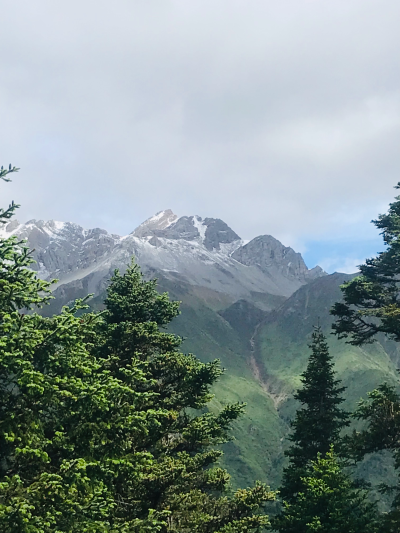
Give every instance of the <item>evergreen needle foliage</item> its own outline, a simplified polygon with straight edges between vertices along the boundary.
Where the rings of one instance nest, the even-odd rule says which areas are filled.
[[[379,529],[378,518],[375,505],[367,500],[366,492],[355,488],[348,476],[344,474],[333,452],[333,447],[324,457],[319,453],[316,460],[311,462],[311,467],[306,476],[302,478],[302,489],[295,500],[291,503],[285,502],[283,513],[275,520],[274,527],[282,533],[377,533]]]
[[[339,302],[334,305],[331,312],[337,319],[333,327],[335,333],[341,338],[347,338],[349,343],[356,345],[361,345],[373,342],[377,333],[382,332],[397,341],[400,341],[400,304],[399,295],[400,255],[400,195],[390,206],[387,214],[381,215],[373,222],[381,231],[387,249],[371,259],[367,259],[365,263],[359,267],[361,275],[346,283],[342,286],[343,302]],[[400,182],[395,188],[400,190]]]
[[[312,341],[310,345],[311,353],[306,371],[302,375],[301,379],[303,386],[294,396],[301,404],[292,423],[293,431],[288,438],[293,444],[285,453],[289,458],[289,465],[284,471],[282,486],[280,492],[285,501],[291,501],[301,489],[302,483],[301,479],[307,472],[311,462],[317,458],[318,452],[324,456],[328,453],[332,444],[339,448],[339,435],[341,430],[349,424],[348,415],[340,406],[344,400],[341,395],[345,389],[340,386],[340,381],[335,378],[334,366],[328,348],[325,337],[320,327],[316,327],[312,335]]]
[[[273,521],[273,527],[281,533],[371,533],[376,531],[376,505],[367,502],[367,494],[355,488],[354,484],[343,471],[334,453],[334,447],[341,449],[340,432],[348,423],[348,415],[340,406],[343,401],[342,394],[344,389],[336,378],[332,361],[325,338],[320,327],[315,327],[312,337],[311,353],[306,371],[302,375],[303,386],[294,396],[303,405],[297,412],[292,425],[294,431],[289,437],[293,444],[285,453],[289,458],[289,465],[284,471],[282,486],[280,492],[284,501],[282,511]]]
[[[38,279],[29,268],[33,260],[23,243],[11,238],[0,242],[0,529],[5,533],[79,533],[83,532],[132,533],[247,533],[260,531],[269,521],[258,509],[267,501],[274,499],[274,494],[261,484],[229,496],[229,474],[217,465],[221,453],[216,446],[228,439],[230,424],[243,412],[243,404],[228,405],[217,415],[207,411],[211,387],[222,373],[218,362],[203,364],[194,356],[179,352],[181,338],[162,330],[179,312],[178,303],[170,301],[167,294],[158,294],[155,281],[144,281],[137,266],[132,264],[123,276],[116,271],[109,287],[105,312],[99,314],[84,312],[88,305],[82,300],[48,319],[35,312],[50,299],[50,284]],[[0,214],[0,223],[9,220],[17,207],[13,204]],[[6,179],[11,168],[0,175]]]
[[[335,304],[330,312],[338,318],[332,328],[339,338],[346,338],[350,344],[359,345],[374,342],[378,333],[383,333],[395,341],[400,341],[400,196],[396,196],[395,202],[391,203],[387,214],[381,215],[373,223],[381,230],[386,250],[374,258],[366,260],[365,264],[360,266],[361,275],[341,287],[344,301]],[[349,440],[349,450],[355,459],[362,459],[366,454],[382,450],[390,450],[394,455],[396,469],[400,468],[400,396],[394,387],[387,384],[383,384],[368,395],[368,399],[360,402],[354,416],[366,423],[366,429],[353,435]],[[396,532],[400,531],[400,480],[397,487],[381,487],[382,491],[394,491],[395,495],[392,510],[385,521],[385,531]],[[400,182],[395,188],[400,189]]]
[[[355,460],[360,460],[367,454],[383,450],[388,450],[393,453],[396,469],[400,469],[400,397],[395,388],[387,384],[383,384],[368,394],[368,400],[361,400],[353,416],[358,419],[364,421],[366,425],[365,429],[359,432],[354,432],[348,440],[348,452]],[[396,533],[400,532],[400,479],[396,487],[383,484],[379,487],[382,493],[388,492],[394,495],[391,512],[382,518],[382,531]]]

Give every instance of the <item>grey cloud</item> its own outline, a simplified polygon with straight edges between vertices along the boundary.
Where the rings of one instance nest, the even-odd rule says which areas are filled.
[[[223,218],[244,238],[267,232],[299,248],[306,239],[355,235],[393,196],[392,186],[400,179],[398,148],[400,143],[399,36],[400,4],[395,0],[361,0],[328,2],[323,0],[256,0],[249,2],[234,0],[179,0],[106,1],[72,0],[68,2],[7,0],[2,3],[2,31],[0,35],[1,162],[17,164],[23,169],[12,185],[2,186],[3,205],[11,197],[23,204],[20,218],[51,218],[76,221],[88,227],[101,226],[118,233],[127,233],[152,214],[169,206],[179,214],[196,214]]]

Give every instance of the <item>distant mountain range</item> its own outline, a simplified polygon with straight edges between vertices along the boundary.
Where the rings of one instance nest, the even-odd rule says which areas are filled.
[[[14,220],[1,229],[1,236],[5,237],[13,235],[26,239],[34,252],[39,276],[44,279],[58,278],[59,282],[55,294],[59,298],[81,287],[96,294],[103,290],[114,268],[124,269],[133,255],[145,272],[157,272],[167,279],[184,281],[192,285],[224,293],[235,299],[244,298],[254,302],[262,308],[269,309],[275,306],[266,300],[265,295],[271,295],[271,302],[279,301],[279,297],[288,297],[301,286],[313,279],[326,274],[319,266],[308,270],[300,254],[285,246],[269,235],[258,236],[246,244],[223,220],[196,216],[186,216],[178,218],[170,209],[159,213],[145,221],[129,235],[121,237],[98,228],[87,230],[78,225],[68,222],[32,220],[23,225]]]
[[[234,484],[246,485],[259,478],[277,487],[284,462],[284,449],[290,421],[296,409],[293,392],[300,384],[299,376],[305,368],[309,351],[308,345],[314,324],[320,323],[328,337],[338,374],[346,386],[346,406],[352,410],[359,398],[383,381],[396,382],[400,356],[397,344],[381,337],[376,344],[363,348],[355,348],[330,336],[330,308],[341,296],[339,285],[351,277],[345,274],[327,275],[319,266],[309,270],[300,255],[271,236],[261,235],[245,243],[223,220],[196,216],[178,217],[169,209],[148,219],[130,234],[122,237],[98,228],[87,230],[73,223],[32,220],[23,225],[14,220],[0,230],[0,238],[16,235],[27,240],[34,253],[38,275],[44,279],[59,278],[53,292],[55,298],[45,311],[48,315],[77,298],[92,293],[91,308],[101,309],[107,285],[114,269],[124,270],[133,255],[147,278],[158,277],[160,290],[167,290],[173,299],[180,300],[182,313],[171,325],[171,330],[185,338],[183,349],[194,353],[205,362],[219,357],[226,372],[218,384],[211,408],[216,410],[228,402],[243,401],[247,403],[247,414],[234,426],[235,440],[225,446],[225,463],[232,474]],[[390,478],[392,471],[387,459],[372,457],[360,466],[360,473],[373,482]]]

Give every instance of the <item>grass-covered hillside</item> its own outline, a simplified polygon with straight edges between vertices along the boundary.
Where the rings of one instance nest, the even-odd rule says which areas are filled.
[[[395,383],[397,378],[396,368],[400,356],[397,344],[382,337],[379,342],[362,348],[354,347],[331,335],[332,317],[329,313],[331,306],[341,298],[340,285],[351,277],[344,274],[332,274],[318,279],[302,287],[286,300],[276,298],[274,312],[260,310],[260,296],[253,302],[243,300],[235,301],[229,295],[188,284],[179,279],[175,282],[159,277],[159,291],[168,291],[171,299],[181,301],[181,313],[168,328],[184,338],[182,350],[196,354],[202,361],[219,360],[226,371],[215,388],[215,397],[211,405],[217,411],[226,403],[243,402],[247,403],[246,414],[234,425],[233,440],[224,447],[224,462],[235,486],[245,486],[258,479],[276,488],[279,484],[285,459],[284,452],[290,422],[297,408],[292,394],[300,384],[300,375],[305,369],[309,352],[308,345],[314,325],[320,324],[327,337],[339,377],[347,388],[345,393],[347,410],[353,410],[360,398],[384,381]],[[388,477],[389,462],[372,457],[359,468],[360,473],[374,482]],[[94,297],[91,302],[93,309],[101,309],[105,294]],[[50,311],[56,310],[58,302],[54,302]]]
[[[345,406],[350,412],[354,409],[358,401],[379,384],[385,381],[396,384],[399,353],[396,344],[384,338],[373,344],[362,348],[354,347],[331,335],[331,326],[333,318],[329,313],[330,307],[341,298],[340,285],[351,277],[343,274],[334,274],[316,280],[302,287],[274,311],[270,313],[263,312],[248,302],[236,302],[224,307],[224,302],[219,293],[203,292],[184,285],[160,280],[160,287],[170,292],[171,297],[182,301],[181,314],[172,324],[172,330],[186,338],[183,346],[186,351],[191,351],[203,360],[219,358],[226,372],[216,388],[215,409],[225,403],[240,401],[247,402],[246,415],[235,426],[235,439],[225,447],[225,462],[232,475],[235,484],[244,485],[255,479],[261,479],[276,487],[279,482],[284,462],[285,439],[296,408],[292,393],[300,384],[300,375],[305,369],[309,353],[308,345],[314,325],[320,324],[328,339],[338,376],[346,387]],[[388,462],[372,456],[358,471],[374,482],[390,475]]]

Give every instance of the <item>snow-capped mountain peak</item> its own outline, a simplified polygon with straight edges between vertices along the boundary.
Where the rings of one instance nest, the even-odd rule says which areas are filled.
[[[254,300],[254,294],[267,294],[286,298],[302,285],[315,278],[325,274],[321,269],[308,270],[301,256],[283,245],[271,236],[260,236],[245,244],[237,234],[221,219],[203,218],[197,215],[178,217],[169,209],[160,212],[143,223],[132,233],[123,237],[111,234],[101,228],[87,229],[69,222],[31,220],[24,225],[14,220],[0,228],[0,239],[14,235],[27,240],[37,262],[33,267],[43,279],[60,279],[57,291],[65,292],[65,301],[91,293],[99,294],[106,286],[115,267],[124,270],[133,256],[144,271],[176,281],[181,281],[196,286],[227,294],[231,298]]]
[[[171,240],[194,241],[201,243],[208,250],[222,250],[224,246],[236,242],[236,247],[241,244],[241,239],[226,223],[219,219],[209,218],[202,219],[199,215],[177,217],[173,215],[172,211],[168,210],[160,213],[149,219],[139,226],[132,234],[134,237],[143,238],[148,237],[152,243],[156,243],[159,238]]]
[[[131,234],[137,237],[145,237],[153,234],[153,232],[158,230],[160,231],[164,230],[170,226],[179,218],[174,214],[171,209],[167,209],[159,212],[154,215],[146,220],[137,227]]]
[[[28,238],[32,232],[38,235],[42,234],[44,237],[49,238],[61,237],[66,227],[80,227],[76,225],[59,221],[52,220],[46,221],[33,219],[22,225],[18,220],[15,219],[8,223],[7,223],[0,227],[0,238],[6,239],[16,234],[20,238]]]

